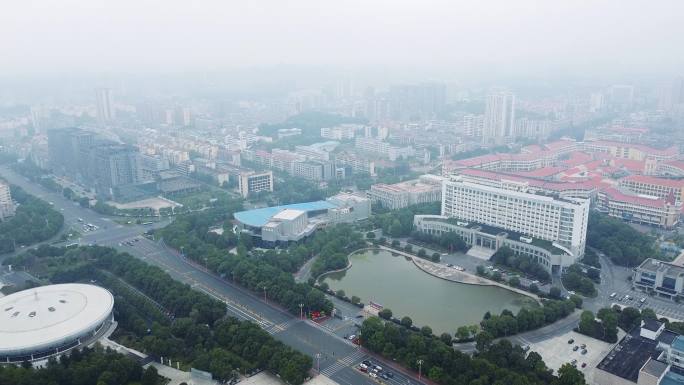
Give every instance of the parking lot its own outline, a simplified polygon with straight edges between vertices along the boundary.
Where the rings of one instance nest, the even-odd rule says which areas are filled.
[[[584,373],[588,383],[592,383],[593,373],[596,366],[609,351],[613,345],[578,333],[573,331],[569,332],[537,343],[530,344],[531,351],[535,351],[541,355],[549,368],[557,371],[564,363],[570,363],[575,359],[577,368]],[[586,354],[582,354],[582,344],[586,345]],[[623,338],[624,332],[620,331],[619,339]],[[575,340],[570,345],[569,340]],[[574,350],[576,345],[578,350]],[[584,368],[581,365],[586,364]]]
[[[631,291],[619,292],[612,299],[612,304],[616,304],[622,307],[633,307],[639,309],[650,308],[660,317],[665,317],[673,321],[684,321],[684,306],[681,305],[669,300],[648,295],[645,293],[639,291],[629,290]],[[645,301],[641,301],[642,297]]]

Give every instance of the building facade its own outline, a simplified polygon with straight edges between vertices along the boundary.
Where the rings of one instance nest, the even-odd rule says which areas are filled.
[[[503,91],[491,93],[487,96],[484,119],[483,136],[483,143],[497,145],[503,144],[505,140],[513,135],[515,126],[515,97],[512,93]]]
[[[632,286],[636,289],[668,299],[684,299],[684,267],[666,262],[649,258],[645,260],[634,270],[632,282]]]
[[[550,196],[545,196],[499,187],[494,187],[466,181],[459,175],[443,183],[442,198],[442,216],[493,226],[520,233],[526,236],[551,241],[557,247],[566,249],[577,260],[584,255],[588,217],[590,206],[589,200],[577,198],[562,199]]]
[[[437,202],[441,202],[442,182],[446,179],[441,177],[433,175],[424,175],[417,179],[390,185],[380,183],[372,185],[367,194],[371,202],[380,204],[383,207],[393,210],[407,207],[415,204]]]
[[[239,174],[238,179],[238,189],[243,198],[247,198],[251,194],[264,191],[273,192],[273,175],[272,171],[262,172],[256,172],[252,171],[250,172],[244,172]]]
[[[12,199],[9,185],[0,180],[0,221],[4,221],[11,217],[15,216],[16,209],[15,205]]]

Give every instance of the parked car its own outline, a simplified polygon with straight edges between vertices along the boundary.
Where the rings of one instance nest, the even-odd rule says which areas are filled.
[[[584,355],[587,353],[587,349],[582,349],[581,354]]]
[[[614,291],[611,295],[610,293],[610,298],[615,298],[617,295],[616,291],[615,293]]]
[[[583,362],[581,366],[583,368],[585,368],[587,366],[586,362]]]
[[[572,350],[574,351],[578,351],[579,350],[579,346],[575,345]]]
[[[568,339],[568,344],[572,344],[576,341],[574,339],[570,339],[569,341]]]

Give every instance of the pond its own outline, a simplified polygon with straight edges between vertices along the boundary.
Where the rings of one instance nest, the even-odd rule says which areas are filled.
[[[465,325],[478,324],[487,311],[498,315],[504,308],[516,313],[520,308],[536,306],[536,302],[530,298],[496,286],[482,286],[457,283],[438,278],[424,272],[417,267],[407,258],[382,250],[367,250],[351,255],[352,267],[344,272],[331,273],[324,277],[324,281],[335,291],[343,289],[348,297],[357,296],[365,303],[372,301],[392,310],[394,317],[409,316],[417,327],[429,325],[437,335],[446,332],[453,334],[459,326]]]

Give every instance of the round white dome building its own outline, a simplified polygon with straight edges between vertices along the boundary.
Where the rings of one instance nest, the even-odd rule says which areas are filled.
[[[0,363],[28,361],[43,359],[50,356],[60,354],[73,348],[92,341],[103,327],[111,322],[114,302],[112,294],[107,290],[98,286],[85,284],[56,284],[28,289],[0,298]]]

